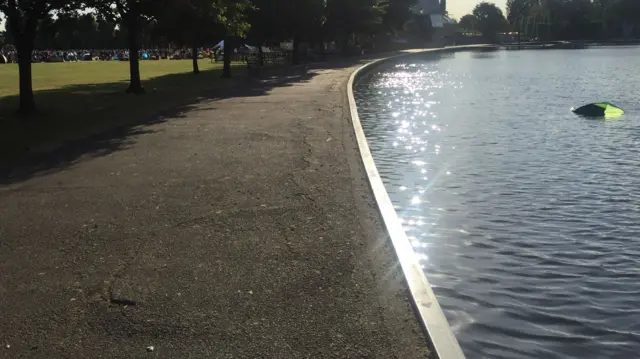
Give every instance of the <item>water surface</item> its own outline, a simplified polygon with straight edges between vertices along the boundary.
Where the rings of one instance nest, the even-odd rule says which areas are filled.
[[[380,67],[356,84],[356,94],[360,115],[375,162],[429,279],[468,358],[640,358],[640,107],[638,103],[640,76],[640,48],[603,48],[599,49],[552,51],[468,52],[440,55],[423,55]],[[621,119],[607,121],[578,119],[569,108],[596,101],[611,101],[628,111]]]

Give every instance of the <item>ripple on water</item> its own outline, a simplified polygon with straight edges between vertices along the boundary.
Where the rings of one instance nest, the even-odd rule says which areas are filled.
[[[398,213],[449,320],[468,358],[636,358],[640,349],[640,202],[640,179],[636,173],[640,163],[640,117],[632,109],[618,121],[589,121],[576,118],[568,111],[570,107],[595,100],[611,99],[630,110],[635,106],[635,85],[639,79],[640,50],[636,48],[564,52],[498,52],[486,57],[461,52],[438,61],[437,55],[383,66],[357,83],[355,91],[361,119],[377,166]]]

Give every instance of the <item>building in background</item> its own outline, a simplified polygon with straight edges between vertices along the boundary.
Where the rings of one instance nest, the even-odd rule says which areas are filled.
[[[419,14],[425,15],[429,15],[433,13],[441,13],[441,5],[439,0],[419,0],[417,4],[414,6],[413,11]]]
[[[440,28],[447,24],[455,23],[452,19],[447,16],[446,3],[447,0],[419,0],[417,4],[414,6],[413,11],[417,14],[429,16],[431,20],[432,27]]]
[[[447,16],[446,5],[446,0],[419,0],[417,4],[414,6],[413,11],[418,15],[427,17],[431,28],[435,30],[432,34],[432,41],[444,44],[449,42],[446,38],[450,37],[449,31],[444,31],[452,26],[446,26],[451,25],[456,22]]]

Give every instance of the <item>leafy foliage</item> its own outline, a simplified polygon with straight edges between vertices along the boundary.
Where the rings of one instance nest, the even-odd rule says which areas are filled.
[[[249,12],[254,9],[253,5],[250,0],[217,0],[217,7],[219,10],[218,22],[223,26],[229,36],[245,37],[251,26],[247,20]]]
[[[418,2],[418,0],[389,0],[386,8],[386,12],[383,18],[383,22],[388,29],[393,32],[400,32],[404,29],[407,22],[411,20],[413,14],[411,10]]]
[[[507,18],[512,29],[521,33],[526,37],[553,40],[591,39],[630,37],[640,35],[640,1],[634,0],[507,0]]]
[[[472,13],[477,22],[477,30],[486,38],[490,41],[495,41],[497,38],[497,34],[507,29],[507,22],[502,12],[502,10],[492,3],[484,2],[480,2],[474,9]]]
[[[34,47],[35,39],[39,22],[53,12],[62,13],[71,11],[82,5],[74,0],[33,0],[29,1],[11,0],[0,0],[0,11],[7,19],[7,25],[11,37],[18,52],[20,77],[20,112],[27,114],[34,112],[36,108],[33,94],[31,64],[31,55]]]
[[[221,9],[217,7],[215,0],[174,0],[160,11],[157,17],[156,33],[178,46],[188,46],[197,45],[216,36],[225,36],[225,31],[222,25],[222,18]]]
[[[383,17],[386,12],[387,6],[387,2],[380,0],[327,0],[327,21],[326,25],[330,34],[337,38],[345,38],[357,33],[374,33],[378,32],[382,29]]]
[[[459,27],[463,30],[468,32],[472,32],[472,33],[477,31],[478,23],[478,19],[475,15],[467,14],[469,15],[465,15],[460,19],[459,23]]]
[[[12,38],[16,47],[21,48],[21,47],[30,52],[34,44],[37,29],[39,22],[47,17],[52,13],[57,13],[63,16],[67,12],[77,9],[81,4],[80,2],[71,0],[34,0],[30,1],[8,0],[0,0],[0,11],[6,18],[7,22],[6,26],[8,35]]]

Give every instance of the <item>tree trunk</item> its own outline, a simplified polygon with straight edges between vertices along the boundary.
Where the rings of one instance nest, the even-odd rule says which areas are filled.
[[[135,94],[144,93],[145,91],[141,84],[139,62],[139,49],[138,36],[140,21],[140,13],[136,6],[132,4],[129,10],[128,17],[128,31],[129,53],[130,75],[130,84],[126,91],[128,93],[133,93]]]
[[[233,48],[232,40],[232,36],[226,36],[225,40],[224,41],[224,59],[223,72],[221,77],[224,78],[230,78],[232,77],[231,72],[231,59]]]
[[[193,70],[193,74],[199,74],[200,72],[198,64],[198,47],[195,45],[193,45],[192,50],[192,56]]]
[[[344,55],[342,56],[348,56],[349,54],[349,42],[348,35],[344,34],[339,39],[342,54]]]
[[[19,73],[19,93],[20,101],[19,114],[28,115],[35,112],[36,108],[33,91],[32,80],[32,53],[33,41],[28,44],[24,42],[29,42],[29,39],[23,38],[19,40],[17,48],[18,53]]]
[[[258,45],[259,63],[260,67],[263,67],[265,62],[264,59],[264,54],[262,46],[263,46],[263,42],[261,40]]]
[[[34,98],[32,80],[32,53],[33,51],[37,26],[37,18],[32,15],[24,19],[20,15],[17,11],[7,13],[8,21],[8,28],[14,41],[17,50],[19,70],[19,94],[20,106],[17,112],[23,115],[29,115],[36,111],[36,107]]]
[[[319,46],[319,53],[320,59],[324,61],[326,55],[325,42],[324,36],[321,32],[318,36]]]
[[[296,34],[293,37],[293,41],[292,48],[293,46],[292,61],[292,65],[296,65],[300,63],[300,56],[299,45],[300,43],[299,38]]]

